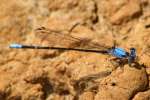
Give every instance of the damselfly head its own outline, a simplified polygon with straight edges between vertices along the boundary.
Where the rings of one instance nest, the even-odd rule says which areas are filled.
[[[131,67],[131,63],[133,63],[135,61],[136,57],[136,49],[134,48],[130,48],[130,53],[128,58],[128,62]]]
[[[136,55],[136,49],[134,48],[130,48],[130,56],[134,57],[135,59]]]
[[[130,56],[134,57],[135,59],[136,55],[136,49],[134,48],[130,48]]]
[[[130,51],[136,51],[136,49],[134,48],[130,48]]]

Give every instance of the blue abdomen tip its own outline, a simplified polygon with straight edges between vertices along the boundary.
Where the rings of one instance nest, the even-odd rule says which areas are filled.
[[[8,47],[13,48],[22,48],[22,45],[20,44],[10,44],[10,46]]]

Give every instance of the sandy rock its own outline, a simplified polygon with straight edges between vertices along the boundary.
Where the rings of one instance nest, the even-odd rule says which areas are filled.
[[[95,96],[95,100],[104,100],[102,99],[109,100],[119,100],[119,99],[123,100],[127,100],[133,97],[137,92],[142,91],[146,89],[148,84],[147,76],[144,68],[139,69],[135,67],[135,68],[127,66],[124,66],[124,68],[119,70],[116,70],[116,72],[112,73],[111,79],[108,78],[108,84],[107,82],[105,83],[101,83],[105,85],[104,86],[102,85],[103,86],[100,85],[98,94]]]
[[[41,85],[38,84],[33,86],[29,89],[28,89],[26,93],[23,98],[24,99],[28,100],[33,99],[42,100],[42,99],[44,95],[43,94]]]
[[[42,90],[42,86],[39,84],[29,84],[24,81],[22,81],[18,82],[18,83],[13,85],[11,88],[12,92],[8,97],[8,99],[17,99],[18,98],[28,100],[34,99],[41,100],[44,98],[44,92]]]
[[[9,61],[11,62],[7,62],[7,64],[5,64],[2,66],[0,74],[1,74],[0,77],[1,75],[0,79],[1,83],[0,81],[0,86],[1,98],[3,98],[2,100],[7,98],[10,94],[12,92],[11,89],[13,83],[13,85],[17,82],[19,82],[17,81],[21,79],[19,79],[21,75],[25,70],[24,66],[25,65],[20,62],[14,61],[13,61]]]
[[[149,34],[150,30],[144,26],[149,25],[149,15],[150,4],[149,0],[77,0],[10,0],[9,2],[5,0],[1,0],[0,7],[1,11],[0,16],[0,88],[0,100],[73,100],[77,94],[80,99],[85,99],[90,100],[94,99],[99,100],[126,100],[134,98],[135,99],[149,99],[149,90],[147,90],[150,79],[148,75],[149,73],[149,43],[150,45]],[[96,46],[83,46],[86,48],[96,48],[100,46],[98,44],[109,46],[113,46],[113,40],[117,41],[118,47],[122,47],[129,52],[129,47],[135,47],[139,58],[136,62],[140,63],[137,67],[130,67],[126,65],[119,69],[117,66],[121,66],[117,62],[109,60],[111,56],[94,53],[71,51],[64,51],[38,50],[12,49],[8,48],[8,45],[13,42],[28,44],[49,45],[53,41],[59,41],[56,43],[60,44],[64,41],[72,47],[74,47],[74,43],[70,42],[65,38],[58,39],[56,35],[52,38],[49,31],[46,35],[42,36],[34,30],[42,26],[62,32],[67,35],[70,34],[78,38],[85,38],[90,40],[84,41],[86,45],[90,42],[96,42]],[[87,80],[92,75],[96,75],[104,71],[112,72],[113,73],[105,76],[109,77],[98,77],[97,79]],[[87,84],[87,88],[80,88],[81,84],[74,86],[75,81],[84,79],[83,85]],[[82,23],[77,26],[69,33],[69,29],[77,23]],[[94,92],[90,87],[94,86],[98,87]],[[145,68],[141,67],[141,64],[144,64]],[[81,40],[78,44],[83,44]],[[123,22],[128,21],[127,24]],[[113,24],[120,24],[117,26]]]
[[[123,21],[135,16],[139,16],[140,12],[141,14],[140,1],[138,0],[129,0],[127,4],[122,7],[114,14],[112,16],[110,19],[111,23],[116,24],[118,24],[122,22]]]
[[[61,20],[60,23],[54,23],[54,27],[53,24],[52,25],[51,27],[52,29],[57,28],[59,30],[68,29],[73,24],[78,22],[83,23],[89,23],[89,24],[96,20],[97,16],[96,17],[95,11],[96,7],[95,6],[95,2],[91,0],[75,0],[77,1],[67,0],[64,1],[60,0],[56,0],[58,1],[53,2],[55,1],[49,1],[48,6],[49,11],[50,9],[50,15],[48,19],[49,22],[47,24],[47,20],[45,24],[46,25],[52,22],[52,23],[57,20]],[[66,22],[73,23],[70,25]],[[56,24],[59,24],[59,26],[58,28]],[[61,23],[62,22],[64,23]]]
[[[94,93],[90,92],[85,92],[81,95],[80,96],[79,100],[94,100]]]
[[[4,80],[2,80],[1,78],[0,82],[1,80],[0,87],[0,99],[2,100],[6,98],[6,96],[8,96],[10,92],[10,83],[9,82],[11,81],[7,80],[2,79]]]
[[[96,73],[94,74],[99,73],[103,71],[109,71],[113,69],[113,65],[112,67],[109,62],[108,64],[104,56],[98,57],[100,56],[96,54],[94,55],[95,54],[91,55],[89,53],[89,55],[81,57],[82,58],[77,59],[77,61],[73,63],[71,63],[68,69],[68,70],[72,72],[71,73],[72,75],[70,76],[74,76],[71,78],[75,79],[79,79],[81,77],[90,75]]]
[[[120,24],[124,22],[124,21],[128,21],[130,19],[138,17],[140,14],[141,16],[141,10],[142,12],[141,5],[144,3],[139,0],[117,0],[113,1],[115,0],[100,1],[96,0],[98,9],[99,17],[100,21],[103,15],[104,16],[108,19],[109,19],[112,24]]]
[[[41,81],[45,79],[47,74],[42,68],[38,68],[38,65],[37,68],[32,66],[30,66],[30,70],[27,71],[23,77],[22,75],[23,79],[24,80],[30,83],[39,83],[40,81],[43,82]]]
[[[61,95],[61,96],[56,94],[52,94],[45,100],[73,100],[73,96],[69,95]]]
[[[138,95],[137,93],[133,99],[134,100],[149,100],[150,98],[150,90],[148,90],[144,92],[139,92]]]

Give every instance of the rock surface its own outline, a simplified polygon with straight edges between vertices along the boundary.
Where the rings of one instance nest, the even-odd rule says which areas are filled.
[[[145,27],[150,25],[150,0],[9,0],[11,1],[1,0],[0,7],[0,61],[0,100],[149,100],[150,98],[150,44],[150,27]],[[113,57],[109,55],[105,55],[98,53],[94,53],[74,51],[46,50],[12,49],[8,48],[10,43],[22,43],[27,44],[59,46],[72,47],[83,47],[87,49],[104,49],[103,47],[97,48],[102,45],[111,47],[116,40],[117,46],[122,47],[128,51],[132,47],[136,47],[137,55],[136,63],[129,67],[127,63],[121,63],[111,60]],[[70,35],[76,38],[69,38]],[[78,25],[76,27],[72,28],[74,25]],[[58,33],[51,31],[49,30],[57,31]],[[88,43],[94,43],[91,45]]]

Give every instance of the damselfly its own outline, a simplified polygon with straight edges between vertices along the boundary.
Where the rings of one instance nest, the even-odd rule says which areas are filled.
[[[92,42],[85,39],[81,39],[71,36],[73,35],[68,34],[60,33],[62,32],[52,30],[44,27],[39,27],[41,28],[37,28],[35,32],[36,32],[37,37],[41,38],[41,40],[48,40],[48,46],[32,45],[27,45],[19,44],[13,43],[15,44],[10,44],[10,46],[8,47],[12,48],[29,49],[46,49],[63,50],[71,50],[87,52],[94,52],[98,53],[107,54],[111,55],[119,59],[127,59],[130,66],[130,64],[135,61],[136,55],[136,49],[134,48],[130,48],[130,52],[125,51],[123,48],[116,47],[115,45],[111,47],[105,46],[98,43]]]

